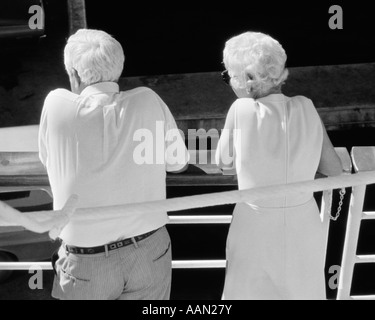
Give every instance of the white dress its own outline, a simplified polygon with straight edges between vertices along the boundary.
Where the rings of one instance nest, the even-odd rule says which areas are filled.
[[[311,193],[296,197],[273,197],[252,203],[241,203],[236,206],[227,241],[227,270],[223,298],[229,300],[260,299],[275,300],[294,299],[326,299],[324,271],[327,237],[327,225],[321,219],[317,205]],[[290,183],[314,179],[321,157],[323,138],[323,130],[320,118],[311,100],[301,96],[290,98],[280,94],[274,94],[258,100],[248,99],[238,99],[231,108],[235,129],[241,131],[234,136],[235,160],[240,190],[256,187]]]

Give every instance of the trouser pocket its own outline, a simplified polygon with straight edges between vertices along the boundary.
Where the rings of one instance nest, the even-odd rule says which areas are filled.
[[[58,255],[59,249],[55,251],[51,257],[51,262],[52,266],[55,276],[57,276],[56,266],[56,262],[57,262],[59,258],[59,253]]]
[[[158,261],[167,255],[167,254],[170,250],[171,248],[171,242],[169,242],[167,248],[168,249],[166,249],[157,257],[153,259],[153,262],[157,262]]]

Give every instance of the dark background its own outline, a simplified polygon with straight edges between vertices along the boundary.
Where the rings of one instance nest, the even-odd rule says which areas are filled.
[[[118,1],[108,1],[105,7],[90,1],[87,5],[88,27],[104,29],[116,36],[124,46],[128,61],[125,72],[131,74],[156,74],[216,71],[221,69],[222,53],[226,40],[234,35],[251,30],[267,33],[280,41],[288,55],[288,67],[372,62],[375,56],[373,29],[369,10],[355,2],[343,5],[344,15],[344,29],[332,31],[328,26],[330,3],[321,4],[305,2],[299,4],[283,1],[278,2],[258,1],[238,2],[231,4],[215,4],[205,8],[189,2],[173,7],[158,6],[132,10],[116,10]]]
[[[163,2],[144,3],[128,6],[122,1],[86,1],[88,27],[102,29],[114,35],[123,44],[127,60],[124,75],[143,75],[216,71],[221,70],[222,52],[226,39],[246,31],[260,31],[269,34],[280,41],[288,53],[288,67],[375,62],[375,38],[373,34],[374,28],[371,9],[365,4],[358,1],[327,1],[323,3],[313,2],[274,1],[210,2],[199,2],[183,1],[170,5]],[[344,30],[331,30],[327,24],[331,16],[328,12],[332,4],[341,4],[344,12]]]
[[[246,31],[259,31],[267,33],[280,41],[288,53],[288,67],[375,62],[375,51],[374,22],[368,2],[354,1],[326,1],[321,3],[313,1],[304,2],[280,1],[237,1],[233,3],[181,1],[172,5],[160,1],[151,3],[136,1],[129,2],[114,0],[99,1],[89,0],[86,4],[88,27],[105,30],[116,37],[123,45],[127,60],[123,76],[205,72],[222,70],[222,52],[226,39]],[[68,20],[65,0],[46,0],[47,42],[64,43],[68,33]],[[331,30],[327,24],[331,16],[328,12],[330,7],[336,4],[342,6],[344,13],[344,30]]]

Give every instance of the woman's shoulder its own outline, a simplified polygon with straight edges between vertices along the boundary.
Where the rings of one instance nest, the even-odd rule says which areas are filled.
[[[231,106],[229,110],[229,115],[234,115],[232,116],[240,117],[254,113],[255,113],[256,107],[255,107],[257,102],[254,99],[250,98],[240,98],[236,100],[235,100]]]
[[[315,106],[312,100],[312,99],[309,98],[305,96],[299,95],[300,96],[296,96],[289,98],[289,105],[291,112],[297,113],[306,118],[312,123],[314,118],[320,125],[321,120],[318,111]]]
[[[296,103],[309,106],[314,105],[312,100],[309,98],[305,96],[301,95],[296,95],[298,96],[288,97],[287,98],[288,100],[293,103]]]
[[[248,106],[250,104],[254,104],[257,102],[252,98],[239,98],[232,104],[241,105],[246,105]]]
[[[291,97],[287,97],[288,101],[287,99],[290,109],[294,109],[299,111],[300,112],[311,114],[316,114],[317,112],[316,108],[312,99],[302,95],[298,95],[298,96]]]

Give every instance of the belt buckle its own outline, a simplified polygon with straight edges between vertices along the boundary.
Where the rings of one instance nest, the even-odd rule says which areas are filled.
[[[66,245],[65,246],[65,250],[67,255],[72,254],[76,254],[77,251],[76,248]]]

